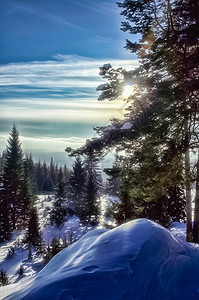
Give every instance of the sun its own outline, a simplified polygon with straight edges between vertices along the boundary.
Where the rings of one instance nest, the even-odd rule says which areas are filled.
[[[132,86],[130,85],[126,85],[122,94],[123,97],[127,98],[131,95],[132,95],[134,90]]]

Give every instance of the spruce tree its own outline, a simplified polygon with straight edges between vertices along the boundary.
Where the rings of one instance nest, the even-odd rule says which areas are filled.
[[[102,181],[98,166],[99,159],[96,156],[93,152],[90,152],[87,156],[87,158],[85,162],[87,173],[87,178],[85,196],[84,209],[82,213],[84,214],[84,215],[83,219],[87,221],[89,223],[91,222],[95,224],[98,222],[99,212],[100,214],[99,202],[99,198],[102,187]]]
[[[185,175],[186,203],[187,241],[192,241],[192,218],[191,195],[191,167],[190,158],[192,154],[190,149],[195,146],[198,147],[197,129],[198,123],[198,103],[199,95],[198,80],[199,64],[198,55],[199,47],[198,43],[199,33],[199,9],[198,0],[161,1],[157,2],[152,0],[146,1],[125,1],[118,6],[123,9],[121,14],[125,16],[126,20],[122,25],[124,31],[128,31],[133,34],[139,33],[142,36],[138,43],[127,42],[126,48],[133,52],[136,52],[142,60],[143,68],[147,69],[147,73],[153,72],[153,74],[163,77],[157,85],[153,80],[153,89],[159,97],[162,85],[167,85],[164,95],[165,99],[169,100],[168,95],[171,94],[168,90],[172,91],[173,99],[172,104],[170,101],[170,108],[175,106],[175,112],[172,117],[173,123],[178,129],[181,128],[181,135],[183,132],[182,147],[182,152],[184,153]],[[179,115],[182,121],[179,124]],[[196,222],[198,222],[199,214],[198,215]]]
[[[27,237],[27,242],[36,248],[40,250],[41,250],[41,247],[42,239],[39,227],[38,216],[37,211],[35,207],[32,207],[30,211],[30,216],[28,224]]]
[[[42,168],[43,184],[42,189],[43,187],[43,191],[48,192],[53,192],[54,186],[50,171],[50,169],[47,165],[45,161],[44,162]]]
[[[3,155],[0,155],[0,174],[2,174],[3,166]]]
[[[36,182],[37,190],[39,193],[43,191],[43,182],[42,169],[42,165],[40,159],[39,162],[34,164],[34,168],[35,172]]]
[[[30,209],[33,207],[36,200],[36,184],[35,180],[33,167],[33,163],[31,155],[26,154],[26,155],[23,161],[23,173],[21,185],[20,198],[20,218],[21,228],[26,228],[27,226],[30,214]]]
[[[4,190],[4,195],[6,204],[9,208],[9,212],[11,224],[11,229],[16,229],[18,226],[18,221],[20,217],[20,198],[21,184],[23,172],[23,163],[22,159],[23,157],[21,147],[19,140],[19,134],[17,129],[15,125],[13,125],[12,131],[8,140],[8,143],[6,151],[6,155],[3,167],[2,181],[3,185],[2,186]]]
[[[76,214],[81,219],[84,215],[84,211],[85,193],[87,177],[86,171],[84,165],[81,160],[80,157],[77,157],[73,165],[73,167],[70,178],[69,179],[69,189],[68,196],[69,208],[71,208]]]
[[[54,189],[54,188],[57,184],[57,174],[53,160],[52,156],[51,158],[49,170],[49,176],[51,180],[53,189]]]
[[[108,176],[107,180],[106,189],[106,193],[109,195],[118,196],[120,191],[121,183],[120,173],[119,158],[117,154],[115,157],[115,161],[113,162],[113,166],[110,168],[106,168],[103,170],[106,174]]]
[[[64,180],[63,175],[62,168],[60,167],[57,180],[57,184],[55,198],[52,211],[51,212],[51,217],[50,215],[51,222],[57,224],[55,225],[59,226],[63,225],[65,219],[66,213],[66,193]]]
[[[7,200],[5,191],[3,187],[0,187],[0,243],[10,239],[11,235],[11,226],[10,217],[9,212],[10,214],[9,204]]]
[[[2,269],[1,268],[0,275],[0,286],[4,286],[9,284],[9,279],[6,273],[6,271],[5,271]]]

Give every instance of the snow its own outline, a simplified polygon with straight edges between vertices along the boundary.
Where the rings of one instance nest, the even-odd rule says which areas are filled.
[[[103,68],[107,70],[111,68],[112,67],[110,63],[106,63],[108,64],[105,64],[104,63]]]
[[[126,124],[125,122],[121,128],[121,130],[127,130],[132,128],[132,124],[130,122],[126,122]]]
[[[146,219],[138,219],[127,223],[111,230],[101,229],[92,230],[85,235],[78,241],[56,255],[46,266],[46,267],[31,279],[8,286],[2,287],[0,291],[1,299],[26,300],[31,300],[35,299],[40,300],[46,299],[51,300],[57,299],[96,300],[127,300],[131,299],[164,300],[173,299],[177,300],[194,299],[198,299],[199,295],[199,253],[198,249],[178,238],[173,236],[170,232],[161,226],[153,222]],[[174,224],[174,228],[179,226]]]
[[[186,225],[185,223],[173,222],[171,226],[170,231],[172,234],[178,238],[182,239],[184,242],[186,239]]]
[[[104,75],[104,70],[108,71],[111,67],[112,68],[111,64],[109,63],[106,64],[105,63],[101,69],[100,67],[101,71],[100,70],[99,75],[102,75],[100,76]]]
[[[96,91],[106,90],[109,86],[110,85],[106,83],[104,84],[100,84],[96,89]]]
[[[31,277],[40,271],[43,267],[43,257],[37,254],[35,250],[32,249],[32,259],[28,259],[29,251],[27,245],[24,245],[23,241],[25,238],[25,231],[20,231],[14,230],[11,241],[1,244],[0,251],[0,270],[4,270],[9,278],[9,283],[13,284],[14,283],[19,281],[19,279],[21,283],[25,278],[23,277]],[[24,272],[24,276],[19,276],[19,270],[22,265]],[[12,252],[11,256],[8,252]],[[0,295],[1,297],[1,290]]]
[[[73,239],[73,240],[78,239],[86,232],[90,229],[88,226],[88,228],[82,225],[78,217],[74,216],[66,219],[63,225],[63,226],[58,227],[50,224],[50,212],[53,208],[54,196],[50,195],[39,195],[36,204],[39,220],[39,224],[42,231],[42,237],[43,241],[46,245],[50,244],[55,237],[57,238],[61,238],[66,237],[69,241],[71,238],[71,234]]]
[[[31,249],[33,258],[29,259],[29,250],[27,244],[23,244],[26,237],[26,230],[15,230],[12,235],[11,241],[0,244],[0,270],[6,271],[6,273],[9,278],[9,283],[13,284],[14,283],[19,281],[21,282],[31,277],[39,272],[44,266],[43,256],[38,254],[34,248]],[[83,235],[91,229],[91,227],[82,225],[77,217],[75,216],[68,218],[62,226],[58,227],[54,225],[50,225],[50,212],[53,206],[54,196],[50,195],[38,195],[38,198],[36,202],[36,207],[38,212],[39,222],[40,228],[42,232],[42,236],[44,245],[50,244],[55,237],[60,239],[64,237],[70,242],[77,240]],[[19,276],[19,270],[22,266],[24,271],[23,276]],[[10,257],[8,257],[8,254],[11,249],[14,249],[14,254]],[[0,300],[1,298],[1,291],[0,293]]]
[[[44,229],[43,228],[42,236],[43,240],[46,244],[50,244],[52,242],[53,238],[58,237],[63,238],[65,235],[68,239],[69,241],[71,234],[73,237],[73,239],[77,239],[82,236],[82,232],[84,229],[85,228],[81,228],[81,226],[79,218],[75,216],[69,218],[68,221],[63,224],[63,226],[59,227],[52,225],[46,225]]]
[[[113,125],[108,125],[105,129],[105,131],[109,131],[114,130],[117,128]]]

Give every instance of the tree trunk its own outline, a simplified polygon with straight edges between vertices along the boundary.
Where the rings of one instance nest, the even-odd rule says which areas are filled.
[[[197,167],[196,184],[195,202],[194,216],[193,233],[193,242],[198,243],[199,239],[199,148],[198,150],[198,154]]]
[[[185,153],[185,168],[186,186],[186,222],[187,224],[186,239],[189,242],[193,241],[192,240],[192,217],[191,196],[191,192],[190,175],[190,162],[189,149],[187,149]]]
[[[192,208],[191,201],[192,199],[191,194],[190,169],[190,159],[189,140],[189,130],[187,117],[185,117],[184,123],[185,141],[185,145],[186,149],[185,154],[185,178],[186,198],[186,220],[187,226],[186,235],[186,239],[188,242],[192,242],[193,238],[192,233]]]

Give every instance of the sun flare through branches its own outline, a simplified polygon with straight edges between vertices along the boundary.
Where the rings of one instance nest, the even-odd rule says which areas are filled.
[[[134,90],[134,88],[130,85],[126,85],[124,88],[124,90],[122,94],[123,97],[127,98],[133,94]]]

